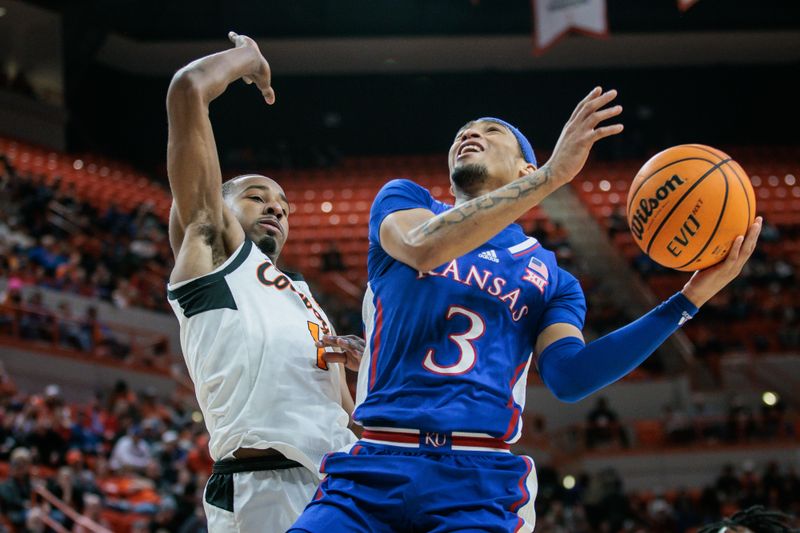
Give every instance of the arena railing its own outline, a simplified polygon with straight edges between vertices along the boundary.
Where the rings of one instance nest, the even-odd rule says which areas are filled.
[[[75,510],[46,489],[42,480],[36,480],[32,486],[32,498],[35,500],[37,496],[50,505],[58,510],[71,520],[73,521],[76,526],[80,526],[85,530],[91,533],[111,533],[113,532],[87,517],[82,515]],[[69,533],[67,529],[46,514],[40,518],[50,528],[59,533]]]
[[[0,342],[4,340],[16,344],[35,343],[39,347],[43,342],[50,348],[49,353],[59,355],[75,356],[96,361],[98,358],[132,367],[144,368],[169,373],[173,359],[169,352],[169,342],[166,335],[132,327],[102,322],[89,322],[79,319],[65,317],[59,314],[22,305],[5,305],[0,305]],[[81,344],[88,345],[85,350]]]

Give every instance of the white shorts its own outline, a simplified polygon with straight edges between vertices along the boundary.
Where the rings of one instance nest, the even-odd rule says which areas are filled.
[[[214,473],[209,479],[204,492],[204,509],[206,514],[209,533],[285,533],[292,525],[313,497],[319,483],[318,476],[302,466],[292,468],[249,471],[222,474]]]

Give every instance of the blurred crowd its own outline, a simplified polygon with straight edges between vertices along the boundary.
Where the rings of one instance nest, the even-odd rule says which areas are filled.
[[[42,487],[84,516],[113,530],[128,528],[134,533],[155,532],[201,533],[206,530],[202,509],[202,491],[212,465],[201,415],[193,409],[191,399],[157,397],[154,390],[132,391],[123,381],[84,404],[65,402],[58,386],[52,384],[39,394],[22,394],[0,366],[0,466],[8,462],[8,477],[0,483],[0,511],[17,531],[47,532],[42,516],[58,522],[71,531],[84,531],[74,517],[36,496]],[[796,514],[800,511],[800,478],[795,471],[773,462],[760,471],[751,463],[726,466],[712,485],[697,489],[626,491],[619,474],[612,470],[570,476],[549,465],[538,463],[537,530],[546,533],[628,532],[671,533],[689,531],[757,503]],[[619,419],[607,403],[600,400],[588,416],[592,448],[599,448],[620,437]],[[669,438],[685,443],[684,428],[665,426]],[[756,425],[756,433],[765,429]]]
[[[771,463],[759,472],[752,463],[747,462],[739,466],[726,465],[714,483],[698,489],[655,490],[649,491],[627,492],[620,474],[610,469],[591,474],[585,473],[568,477],[548,466],[538,466],[539,490],[536,503],[537,516],[536,533],[680,533],[689,532],[753,505],[760,504],[770,509],[778,509],[795,516],[800,515],[800,477],[792,467],[782,468],[778,463]],[[800,521],[795,520],[794,527],[800,526]]]
[[[628,420],[621,418],[605,397],[598,397],[581,424],[569,424],[557,432],[549,429],[544,415],[531,408],[526,411],[521,446],[529,450],[546,450],[561,457],[577,456],[592,451],[616,453],[628,449],[717,449],[721,446],[747,445],[757,443],[795,443],[800,433],[800,415],[796,409],[790,407],[774,392],[769,399],[771,403],[747,401],[736,395],[718,404],[705,401],[703,394],[697,393],[688,406],[664,405],[661,418]]]
[[[152,389],[136,393],[121,381],[86,404],[65,403],[58,386],[52,385],[37,395],[19,392],[10,378],[0,367],[0,463],[8,461],[8,477],[0,483],[0,511],[17,531],[46,532],[42,516],[48,516],[71,531],[81,531],[74,519],[44,500],[35,497],[37,483],[78,512],[111,529],[129,528],[133,532],[171,532],[192,533],[206,531],[201,501],[204,484],[211,471],[212,460],[208,454],[207,437],[201,415],[192,409],[193,401],[176,396],[170,399],[158,398]]]
[[[78,201],[73,186],[61,187],[59,182],[48,185],[43,176],[18,174],[0,154],[0,277],[7,277],[8,282],[23,285],[34,285],[112,302],[119,307],[132,306],[166,310],[165,283],[171,262],[171,254],[165,224],[152,212],[152,205],[145,203],[134,212],[124,213],[112,203],[105,212],[100,212],[88,203]]]

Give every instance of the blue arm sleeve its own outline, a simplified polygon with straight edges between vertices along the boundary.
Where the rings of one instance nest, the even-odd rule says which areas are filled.
[[[565,337],[551,344],[543,350],[538,359],[539,372],[546,386],[561,400],[569,402],[578,401],[623,377],[649,357],[661,344],[698,310],[682,293],[678,293],[635,321],[586,345],[577,337]]]

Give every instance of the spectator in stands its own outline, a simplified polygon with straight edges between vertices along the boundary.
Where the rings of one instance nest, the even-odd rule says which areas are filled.
[[[20,326],[20,331],[23,338],[32,339],[52,340],[54,331],[54,322],[50,310],[44,303],[41,292],[37,291],[32,293],[26,305],[24,305],[24,311],[21,315]]]
[[[694,432],[697,438],[709,441],[722,441],[724,433],[724,428],[722,423],[723,415],[722,411],[713,406],[709,406],[704,396],[698,393],[693,396],[692,401],[691,416]]]
[[[160,467],[162,480],[167,483],[174,484],[178,482],[178,468],[183,465],[186,459],[186,452],[178,446],[178,433],[171,429],[164,432],[161,437],[161,442],[157,445],[154,455]]]
[[[98,308],[94,306],[88,306],[81,326],[84,335],[95,355],[102,356],[110,356],[119,359],[125,359],[130,353],[130,346],[118,340],[110,328],[98,319]]]
[[[594,408],[587,414],[586,443],[587,448],[592,449],[602,446],[615,443],[627,447],[627,437],[620,425],[616,412],[611,410],[605,397],[599,397]]]
[[[161,501],[155,516],[151,521],[149,526],[151,531],[159,532],[160,531],[176,531],[181,527],[181,522],[177,514],[177,505],[175,501],[172,497],[164,497]]]
[[[335,271],[341,271],[346,269],[340,252],[334,241],[330,241],[327,249],[322,255],[322,270],[326,272]]]
[[[139,473],[143,473],[152,460],[151,450],[150,447],[142,437],[142,431],[140,426],[133,426],[128,432],[128,434],[119,439],[112,452],[111,456],[110,465],[113,470],[126,470]]]
[[[742,442],[751,440],[757,433],[757,425],[754,416],[750,407],[743,402],[741,398],[737,397],[731,401],[728,413],[727,422],[727,437],[729,441],[736,442]]]
[[[12,451],[9,466],[9,478],[0,484],[0,509],[11,523],[13,527],[19,531],[25,531],[29,512],[31,508],[31,496],[32,490],[30,476],[32,457],[30,451],[25,448],[17,448]]]
[[[742,483],[736,475],[732,464],[726,464],[723,468],[721,475],[717,479],[715,485],[718,492],[728,499],[735,499],[739,497],[742,489]]]
[[[90,338],[73,315],[72,308],[68,301],[63,301],[58,304],[57,312],[59,343],[69,348],[85,351],[90,350],[91,346]]]
[[[74,509],[79,513],[83,512],[84,498],[84,494],[80,487],[76,483],[74,471],[69,466],[63,466],[57,470],[56,476],[47,480],[46,485],[47,490],[69,507]],[[62,524],[66,528],[71,529],[74,525],[72,520],[58,509],[53,509],[50,514],[53,519]]]
[[[607,221],[607,229],[610,240],[613,240],[616,235],[621,233],[626,234],[629,230],[627,218],[624,206],[618,205],[613,210]]]
[[[68,262],[68,258],[63,253],[54,236],[50,234],[45,234],[38,240],[38,244],[28,251],[28,257],[33,263],[43,267],[47,276],[51,277],[55,276],[56,271],[60,265]]]
[[[66,443],[60,432],[56,430],[56,423],[53,416],[41,415],[36,421],[33,431],[28,435],[25,441],[26,446],[34,453],[39,463],[50,467],[55,468],[62,464],[64,455],[66,451]]]
[[[672,444],[683,445],[690,443],[694,437],[694,432],[690,418],[684,410],[674,408],[670,405],[665,405],[664,410],[663,421],[664,429],[668,442]]]
[[[2,405],[8,400],[15,396],[17,392],[16,386],[11,378],[6,371],[4,363],[1,359],[0,362],[0,405]]]
[[[105,528],[111,529],[111,525],[102,515],[103,506],[102,499],[99,495],[92,493],[83,493],[82,516]],[[93,533],[94,530],[80,524],[73,528],[73,533]]]

